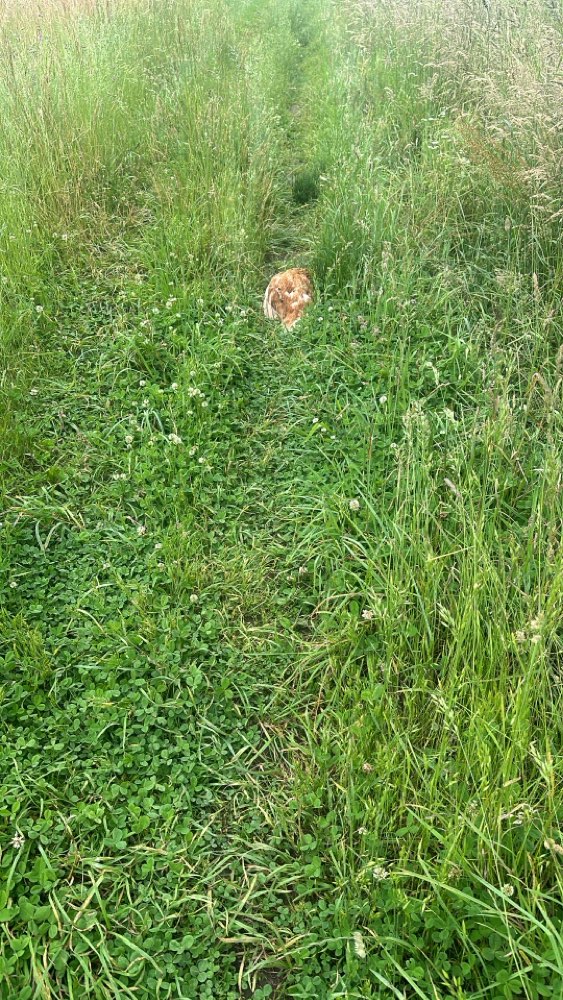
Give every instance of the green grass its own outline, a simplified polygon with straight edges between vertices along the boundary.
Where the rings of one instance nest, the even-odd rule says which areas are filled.
[[[234,1000],[239,997],[458,1000],[536,1000],[563,997],[562,515],[563,509],[560,144],[555,51],[561,24],[554,6],[446,5],[427,0],[416,8],[324,0],[136,2],[3,7],[0,34],[0,480],[3,498],[0,534],[0,997],[4,1000]],[[295,264],[312,268],[318,301],[290,333],[261,314],[263,289],[274,270]]]

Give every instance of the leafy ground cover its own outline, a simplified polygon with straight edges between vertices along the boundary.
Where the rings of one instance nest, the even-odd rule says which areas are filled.
[[[557,84],[551,72],[559,22],[553,9],[458,8],[276,3],[167,3],[93,4],[3,12],[0,149],[2,380],[0,439],[2,454],[0,752],[0,997],[10,998],[370,998],[461,1000],[558,997],[563,987],[561,733],[561,336]],[[319,301],[290,333],[261,316],[261,295],[272,270],[294,263],[312,267]],[[522,94],[513,90],[514,67],[526,72]]]

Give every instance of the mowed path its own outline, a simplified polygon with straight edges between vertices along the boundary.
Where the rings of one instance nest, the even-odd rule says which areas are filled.
[[[235,997],[237,981],[279,985],[304,946],[323,941],[317,995],[335,978],[349,928],[343,898],[322,873],[323,859],[336,850],[345,874],[350,835],[345,817],[327,809],[324,775],[311,776],[307,743],[323,698],[316,667],[325,639],[313,637],[323,610],[319,603],[331,539],[336,552],[354,514],[348,502],[359,490],[355,466],[367,426],[361,396],[375,414],[382,385],[366,379],[361,357],[370,333],[326,303],[290,333],[261,317],[259,289],[253,301],[215,309],[170,299],[141,312],[138,289],[115,285],[76,310],[71,328],[63,314],[44,317],[44,337],[49,346],[49,369],[31,390],[30,419],[36,430],[37,453],[29,456],[28,496],[12,496],[4,530],[11,586],[4,614],[4,647],[10,667],[4,694],[4,752],[13,765],[2,791],[3,809],[26,839],[10,872],[4,905],[31,942],[13,961],[14,982],[30,960],[35,982],[59,995],[192,997]],[[299,773],[306,777],[307,795],[299,796]],[[327,841],[318,845],[319,819]]]

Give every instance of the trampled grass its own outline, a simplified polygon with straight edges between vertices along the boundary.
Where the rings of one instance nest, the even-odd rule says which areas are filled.
[[[560,14],[553,4],[375,3],[327,0],[71,2],[2,4],[0,22],[1,587],[0,636],[0,997],[8,999],[400,998],[430,1000],[532,1000],[563,997],[562,628],[562,446]],[[260,315],[264,286],[276,268],[309,265],[318,289],[317,303],[290,333]]]

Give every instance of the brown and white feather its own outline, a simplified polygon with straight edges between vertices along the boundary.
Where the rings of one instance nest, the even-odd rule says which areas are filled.
[[[265,316],[270,319],[279,319],[289,329],[297,323],[308,306],[313,300],[313,286],[309,272],[302,268],[293,268],[277,274],[272,278],[265,292],[263,307]]]

